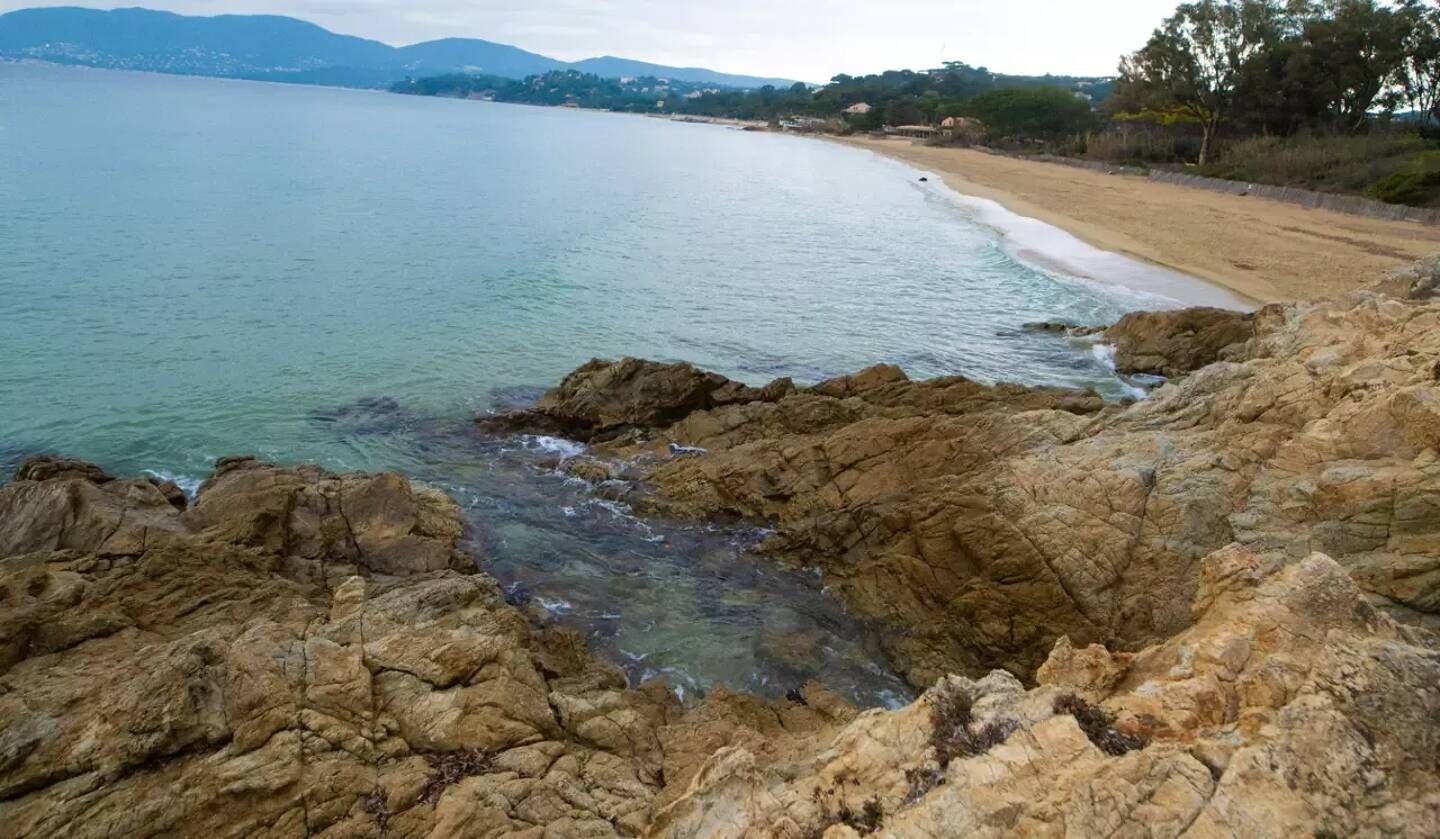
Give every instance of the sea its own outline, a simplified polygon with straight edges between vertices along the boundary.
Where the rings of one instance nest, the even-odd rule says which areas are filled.
[[[886,361],[917,377],[960,374],[984,381],[1090,387],[1113,399],[1143,395],[1086,342],[1022,328],[1032,320],[1101,325],[1130,310],[1224,301],[1200,282],[1095,250],[1062,232],[945,188],[940,179],[867,151],[817,139],[634,116],[349,90],[0,62],[0,477],[30,452],[52,452],[95,461],[115,473],[162,475],[194,490],[219,456],[244,453],[281,463],[314,462],[333,470],[395,470],[449,490],[465,508],[479,564],[540,617],[577,628],[636,681],[659,677],[691,696],[721,685],[777,696],[816,675],[861,705],[898,705],[911,694],[886,663],[875,628],[845,610],[812,569],[779,568],[754,552],[763,528],[645,521],[565,475],[555,464],[583,449],[556,438],[483,439],[472,430],[475,414],[526,403],[591,357],[684,360],[757,385],[785,375],[805,384]]]

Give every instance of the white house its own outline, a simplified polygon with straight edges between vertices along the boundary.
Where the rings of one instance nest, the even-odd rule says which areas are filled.
[[[844,110],[844,114],[861,116],[869,114],[873,108],[867,103],[861,102],[850,106]]]

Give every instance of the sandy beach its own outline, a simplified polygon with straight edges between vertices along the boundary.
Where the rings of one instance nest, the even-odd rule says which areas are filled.
[[[940,175],[955,191],[993,200],[1014,212],[1050,223],[1097,247],[1131,256],[1212,282],[1258,303],[1330,296],[1358,288],[1389,271],[1440,251],[1440,227],[1364,218],[1251,197],[1236,196],[1042,162],[1026,161],[969,150],[917,146],[908,140],[845,138],[843,142],[895,158]]]

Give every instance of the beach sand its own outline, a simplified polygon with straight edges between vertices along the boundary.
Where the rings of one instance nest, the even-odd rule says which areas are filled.
[[[851,137],[840,141],[886,155],[939,175],[957,192],[994,200],[1015,213],[1038,219],[1068,231],[1089,244],[1201,278],[1258,303],[1332,296],[1355,289],[1421,257],[1440,252],[1440,227],[1364,218],[1253,197],[1237,196],[1037,161],[1027,161],[970,150],[918,146],[906,140]]]

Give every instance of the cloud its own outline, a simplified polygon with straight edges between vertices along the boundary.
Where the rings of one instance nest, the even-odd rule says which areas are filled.
[[[1052,0],[725,0],[721,2],[686,2],[682,0],[530,0],[524,4],[494,0],[150,0],[146,6],[187,14],[262,13],[297,16],[336,31],[400,44],[445,37],[476,37],[506,43],[566,60],[609,54],[668,64],[707,66],[718,70],[824,81],[839,72],[858,74],[893,68],[929,68],[945,60],[959,60],[1005,72],[1099,74],[1112,72],[1121,54],[1139,47],[1154,27],[1174,8],[1175,0],[1109,0],[1101,5]],[[0,12],[35,5],[73,5],[75,0],[0,1]],[[132,2],[92,4],[107,8],[136,5]]]

